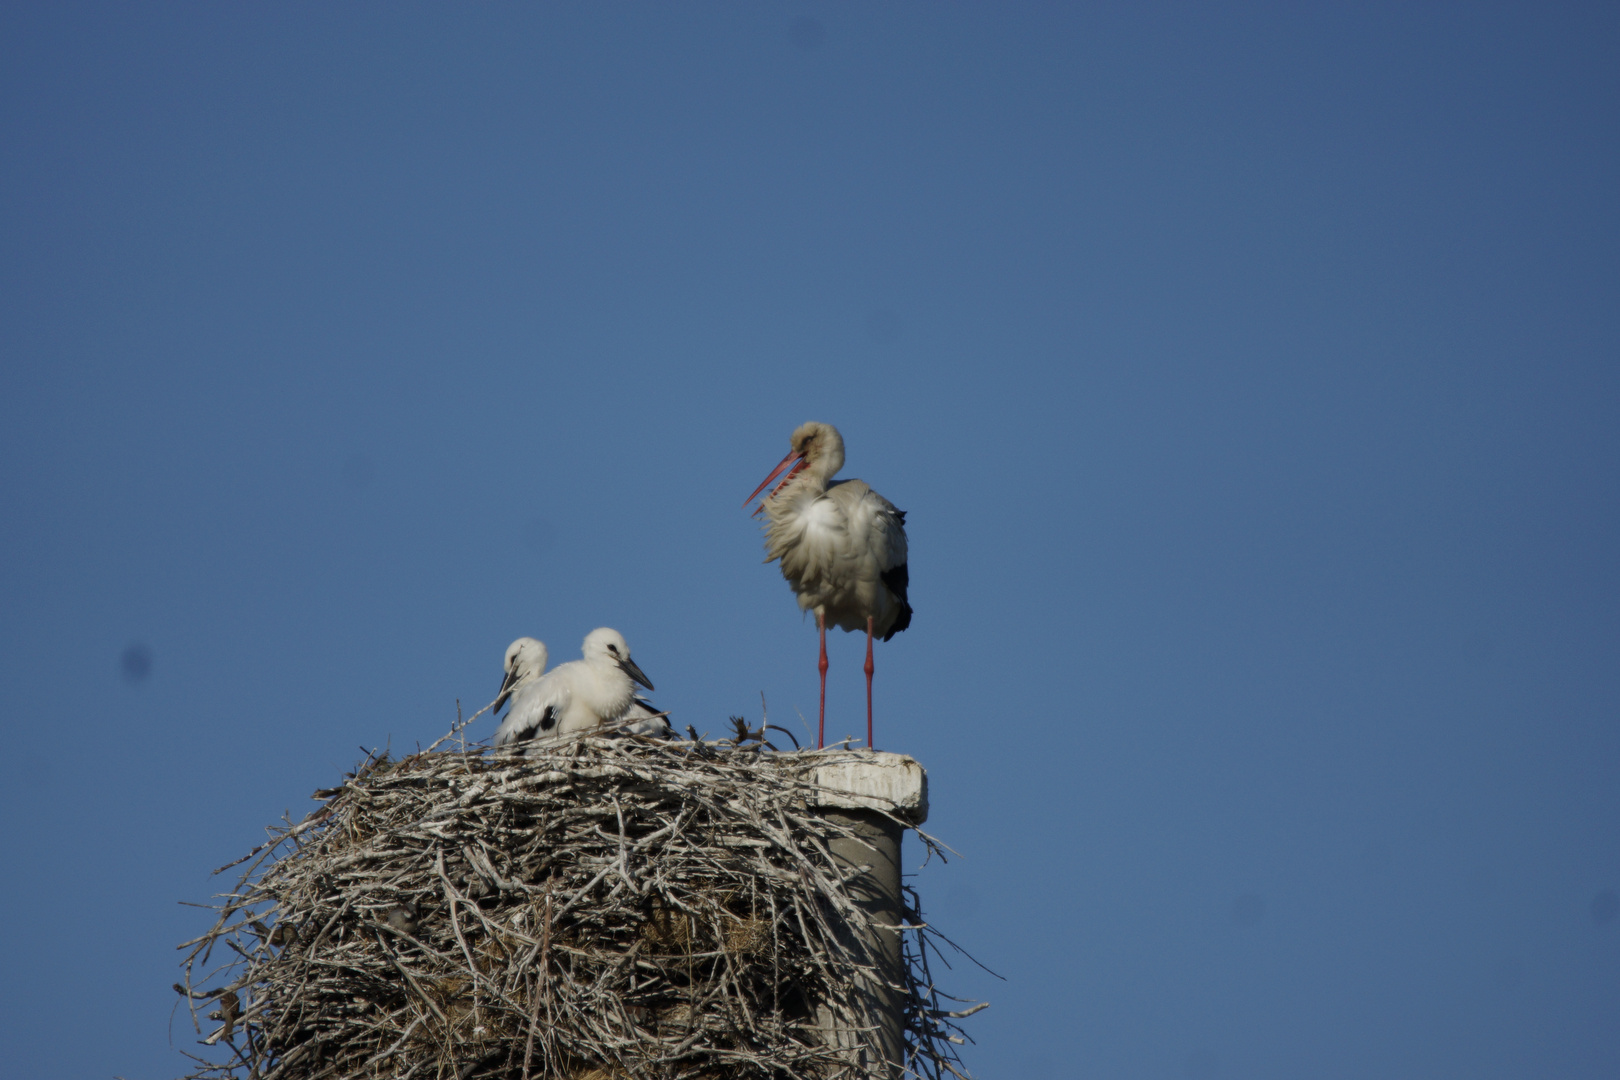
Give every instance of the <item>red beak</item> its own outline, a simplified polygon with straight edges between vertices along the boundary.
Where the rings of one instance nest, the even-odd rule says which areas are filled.
[[[742,504],[744,508],[792,464],[793,467],[770,494],[766,496],[767,500],[798,473],[806,464],[797,451],[791,451]],[[756,515],[763,507],[765,500],[761,500],[761,506],[754,511]]]

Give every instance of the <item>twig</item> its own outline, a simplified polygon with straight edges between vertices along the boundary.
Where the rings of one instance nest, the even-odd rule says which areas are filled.
[[[764,721],[743,745],[626,737],[577,739],[538,749],[533,757],[491,754],[466,741],[393,760],[375,751],[304,821],[279,825],[248,857],[235,888],[216,899],[213,929],[187,943],[180,993],[194,1015],[230,994],[239,1006],[190,1076],[199,1080],[296,1080],[436,1076],[476,1080],[563,1075],[685,1080],[707,1075],[853,1080],[851,1060],[816,1032],[809,1004],[863,999],[854,991],[889,970],[850,925],[871,920],[847,892],[858,871],[833,860],[829,843],[849,828],[812,811],[816,767],[865,757],[842,743],[820,751],[761,752]],[[927,923],[909,886],[901,921],[907,1076],[927,1080],[962,1077],[959,1022],[977,1012],[936,989],[927,965],[955,945]],[[850,1032],[869,1030],[878,1020],[857,1003],[839,1023]],[[217,946],[226,962],[213,972],[208,958]],[[931,856],[944,846],[918,831]]]

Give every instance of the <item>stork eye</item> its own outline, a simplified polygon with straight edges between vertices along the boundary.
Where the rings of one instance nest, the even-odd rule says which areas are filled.
[[[619,651],[615,645],[611,643],[607,645],[607,649],[614,654],[617,655]]]

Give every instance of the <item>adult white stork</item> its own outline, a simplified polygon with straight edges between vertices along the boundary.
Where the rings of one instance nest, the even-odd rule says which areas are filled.
[[[584,640],[581,660],[564,663],[545,675],[530,679],[515,675],[510,661],[502,694],[510,697],[510,711],[495,733],[495,745],[499,746],[518,741],[586,732],[624,719],[647,720],[655,714],[635,695],[635,684],[654,689],[646,676],[631,658],[629,647],[620,633],[607,627],[592,631]],[[522,639],[507,650],[511,658]]]
[[[778,561],[782,574],[796,593],[800,609],[815,612],[819,639],[820,704],[817,747],[824,746],[827,624],[849,631],[866,629],[867,746],[873,745],[872,718],[873,637],[886,641],[909,626],[913,612],[908,602],[907,540],[904,528],[905,514],[859,479],[830,481],[845,463],[843,438],[832,425],[809,421],[793,431],[790,452],[744,503],[745,507],[783,472],[788,473],[754,512],[765,511],[766,562]]]

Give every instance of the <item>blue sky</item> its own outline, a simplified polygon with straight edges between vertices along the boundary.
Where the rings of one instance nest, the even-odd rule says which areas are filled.
[[[676,721],[719,732],[729,713],[814,720],[815,641],[740,504],[807,418],[839,425],[856,475],[909,512],[913,627],[877,650],[877,742],[930,768],[934,831],[965,856],[917,877],[932,919],[1007,980],[960,965],[951,986],[994,1003],[972,1021],[968,1065],[987,1077],[1612,1077],[1620,1067],[1620,73],[1620,13],[1611,5],[1061,5],[169,6],[17,4],[0,14],[0,712],[7,726],[0,1022],[4,1075],[166,1077],[185,1069],[168,1039],[177,943],[199,931],[209,875],[373,746],[426,744],[494,694],[505,644],[532,633],[564,660],[595,625],[620,628]],[[861,638],[833,638],[829,728],[861,726]]]

